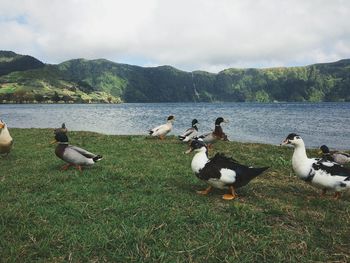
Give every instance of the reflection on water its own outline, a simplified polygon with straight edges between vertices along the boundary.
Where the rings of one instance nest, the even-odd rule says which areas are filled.
[[[149,103],[126,103],[124,104],[49,104],[35,105],[0,105],[0,117],[6,121],[9,127],[26,128],[54,128],[65,122],[69,130],[80,130],[93,131],[106,134],[133,135],[146,135],[149,129],[166,122],[167,116],[173,114],[176,118],[173,131],[169,134],[178,135],[190,126],[192,118],[196,118],[200,121],[199,132],[204,133],[213,129],[215,119],[220,116],[228,119],[231,122],[223,124],[223,128],[231,140],[247,142],[258,142],[272,144],[278,144],[291,132],[298,133],[303,137],[307,147],[318,147],[322,144],[327,144],[330,148],[345,149],[350,149],[350,103],[271,103],[267,104],[251,103]]]

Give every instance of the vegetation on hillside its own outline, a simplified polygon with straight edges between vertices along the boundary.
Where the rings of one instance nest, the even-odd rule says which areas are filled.
[[[8,74],[14,71],[24,71],[29,69],[40,68],[44,67],[45,64],[38,60],[33,57],[26,55],[20,55],[10,51],[1,51],[0,49],[0,76]]]
[[[218,142],[210,153],[222,152],[248,165],[261,166],[269,165],[270,169],[236,192],[240,196],[231,202],[220,199],[224,191],[216,190],[206,196],[197,195],[195,190],[203,190],[207,185],[198,180],[191,171],[190,165],[193,155],[182,154],[188,148],[173,137],[169,137],[164,141],[148,138],[144,136],[115,136],[84,132],[69,132],[71,143],[104,156],[103,160],[81,172],[73,168],[61,172],[60,167],[65,164],[54,155],[54,146],[49,144],[53,137],[53,129],[10,129],[11,134],[16,142],[15,147],[8,157],[0,159],[1,168],[0,179],[0,259],[5,262],[223,262],[350,262],[350,196],[335,201],[330,194],[321,198],[320,192],[295,176],[292,171],[291,162],[292,148],[258,144],[245,144],[234,142]],[[308,154],[315,156],[316,150],[308,150]]]
[[[0,102],[80,102],[84,103],[93,102],[110,102],[115,103],[123,101],[128,102],[212,102],[216,101],[261,102],[287,101],[292,102],[350,101],[350,59],[340,61],[332,63],[318,64],[302,67],[255,69],[227,69],[215,74],[202,71],[187,72],[176,69],[170,66],[164,66],[148,68],[116,63],[103,59],[93,60],[77,59],[67,61],[57,65],[44,65],[38,68],[36,64],[23,71],[27,64],[20,69],[12,65],[11,54],[15,58],[20,55],[10,52],[0,57],[0,69],[8,73],[0,75]]]

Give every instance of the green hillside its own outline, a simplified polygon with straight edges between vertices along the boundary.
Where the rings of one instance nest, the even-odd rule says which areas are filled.
[[[45,64],[38,60],[33,57],[26,55],[20,55],[10,51],[1,51],[0,49],[0,76],[8,74],[14,71],[23,71],[31,69],[40,68],[44,67]]]
[[[35,102],[72,103],[77,102],[82,103],[99,102],[106,103],[133,102],[201,102],[227,101],[240,102],[253,101],[262,102],[283,101],[296,102],[307,101],[311,102],[332,101],[350,101],[350,59],[342,60],[332,63],[316,64],[303,67],[290,67],[259,69],[227,69],[215,74],[202,71],[187,72],[179,70],[170,66],[150,67],[142,67],[112,62],[104,59],[93,60],[79,59],[70,60],[57,65],[43,64],[39,67],[39,61],[31,57],[31,62],[23,56],[7,51],[0,53],[0,103],[18,103]]]

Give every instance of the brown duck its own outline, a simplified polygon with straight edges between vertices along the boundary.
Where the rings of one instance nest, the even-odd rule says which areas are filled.
[[[219,140],[228,141],[227,135],[223,132],[223,130],[221,126],[221,123],[227,123],[228,121],[221,117],[220,117],[216,119],[215,124],[215,128],[213,132],[207,133],[202,135],[197,138],[200,139],[206,144],[210,147],[211,145],[212,144]]]

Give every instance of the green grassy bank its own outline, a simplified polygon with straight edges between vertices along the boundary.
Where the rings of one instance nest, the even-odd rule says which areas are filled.
[[[246,164],[257,166],[272,166],[269,170],[246,186],[238,190],[239,198],[232,201],[221,200],[223,191],[215,190],[207,196],[196,195],[195,190],[203,190],[207,186],[193,175],[190,166],[193,155],[185,155],[186,145],[179,143],[175,137],[169,137],[164,141],[149,139],[144,136],[111,136],[85,132],[69,132],[70,142],[104,156],[102,161],[82,172],[71,168],[67,172],[59,169],[64,163],[54,155],[54,146],[49,144],[53,137],[53,129],[10,129],[11,134],[15,141],[15,147],[9,156],[0,159],[0,262],[24,262],[29,261],[52,262],[231,262],[350,262],[350,196],[343,196],[341,200],[334,200],[330,194],[325,198],[319,198],[320,192],[297,178],[292,171],[291,162],[292,148],[267,145],[218,142],[210,153],[212,157],[218,150]],[[315,151],[308,151],[310,155],[315,156]]]

